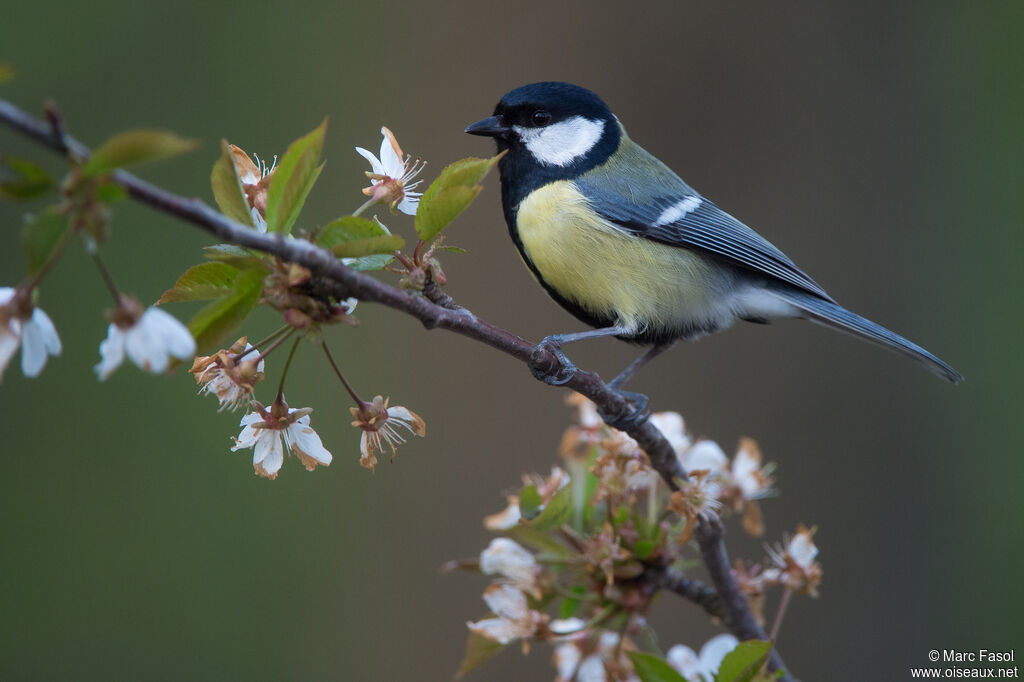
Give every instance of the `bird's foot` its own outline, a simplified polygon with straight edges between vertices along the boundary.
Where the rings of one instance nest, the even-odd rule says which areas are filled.
[[[530,358],[528,365],[531,372],[534,377],[550,385],[563,385],[572,379],[578,371],[576,367],[568,358],[561,349],[560,344],[557,338],[549,336],[545,338],[537,345]],[[549,359],[553,356],[554,362]]]
[[[647,417],[649,413],[647,409],[649,402],[648,398],[645,394],[618,390],[618,394],[626,401],[625,407],[620,411],[615,413],[609,413],[599,409],[598,413],[607,424],[621,431],[626,431],[634,427]]]

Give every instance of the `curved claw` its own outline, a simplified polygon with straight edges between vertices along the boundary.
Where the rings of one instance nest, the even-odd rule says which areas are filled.
[[[550,385],[563,385],[572,379],[578,371],[576,367],[561,350],[559,342],[551,337],[547,337],[540,342],[532,354],[528,364],[531,374],[536,378]],[[547,361],[549,355],[555,357],[555,364]]]
[[[610,414],[598,409],[599,414],[610,426],[621,431],[626,431],[635,426],[649,415],[648,410],[649,399],[645,394],[625,391],[617,391],[627,402],[627,406],[622,412],[615,414]]]

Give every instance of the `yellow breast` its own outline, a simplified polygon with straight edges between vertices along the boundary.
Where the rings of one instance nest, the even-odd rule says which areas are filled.
[[[587,200],[570,181],[557,181],[534,191],[520,205],[517,216],[517,228],[525,253],[547,284],[566,298],[599,317],[607,317],[634,331],[650,328],[681,328],[696,319],[712,319],[720,316],[712,292],[719,274],[708,262],[689,250],[665,245],[627,233],[601,218],[589,208]]]

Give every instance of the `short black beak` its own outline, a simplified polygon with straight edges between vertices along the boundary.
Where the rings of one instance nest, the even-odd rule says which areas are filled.
[[[474,135],[503,138],[510,132],[510,128],[501,116],[492,116],[471,124],[466,128],[464,132]]]

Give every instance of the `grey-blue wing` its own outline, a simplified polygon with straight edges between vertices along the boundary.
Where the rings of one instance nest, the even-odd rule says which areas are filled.
[[[826,300],[832,301],[823,288],[801,270],[781,251],[765,239],[692,189],[666,166],[634,143],[625,138],[617,158],[575,179],[575,183],[596,212],[627,231],[664,244],[703,251],[739,266],[787,283]]]

